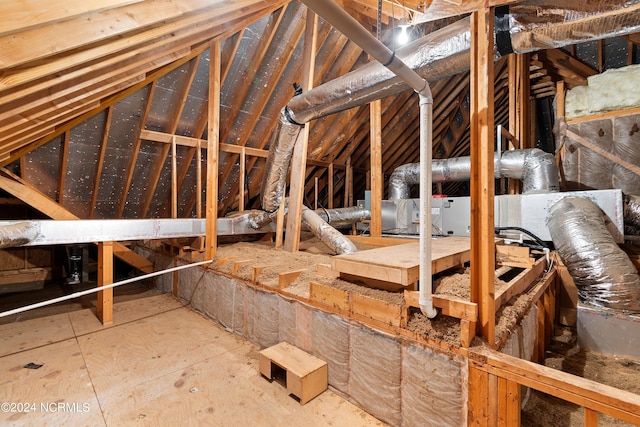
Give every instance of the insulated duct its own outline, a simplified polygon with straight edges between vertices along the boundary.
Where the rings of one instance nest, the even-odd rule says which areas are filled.
[[[535,0],[526,4],[511,5],[506,13],[504,8],[497,8],[496,27],[495,59],[512,52],[523,53],[542,49],[555,48],[581,42],[640,32],[640,0],[601,0],[595,1]],[[355,107],[405,91],[410,87],[379,62],[371,62],[361,68],[310,90],[293,98],[283,111],[281,121],[286,120],[288,124],[302,125],[312,120]],[[425,79],[433,81],[468,70],[470,63],[470,21],[468,17],[437,31],[433,32],[395,52],[396,56]],[[275,211],[281,202],[285,179],[282,169],[288,165],[295,140],[291,133],[295,130],[296,136],[299,129],[281,126],[277,149],[270,153],[262,189],[263,208],[268,211]],[[283,159],[270,160],[276,153],[282,153]]]
[[[327,209],[318,209],[313,211],[322,219],[329,224],[335,226],[350,224],[370,219],[370,211],[359,206],[351,207]],[[265,226],[276,219],[277,213],[270,213],[263,211],[252,211],[243,213],[250,227],[257,230]]]
[[[557,192],[559,188],[558,175],[554,157],[551,153],[547,153],[537,148],[530,149],[505,151],[500,157],[497,153],[494,157],[494,172],[495,178],[506,178],[523,180],[523,193],[550,192]],[[452,182],[469,180],[471,175],[471,158],[467,156],[432,161],[432,175],[434,183]],[[420,164],[416,163],[401,165],[394,170],[389,179],[389,199],[410,199],[410,186],[418,184],[420,177]]]
[[[640,313],[640,276],[627,255],[617,245],[606,227],[603,214],[599,207],[589,199],[578,197],[565,197],[551,207],[547,224],[555,247],[562,260],[567,267],[576,284],[580,301],[587,304],[621,310],[633,313]]]
[[[286,183],[287,174],[295,143],[302,127],[297,124],[293,124],[286,116],[287,112],[286,107],[281,112],[279,121],[269,143],[269,153],[266,162],[265,169],[265,173],[261,188],[262,200],[262,207],[266,212],[271,213],[277,211],[282,200]]]
[[[624,231],[625,235],[640,235],[640,197],[632,195],[624,195],[623,203]]]
[[[36,239],[39,233],[38,228],[33,224],[29,222],[21,222],[13,224],[7,225],[0,227],[0,248],[5,248],[21,246],[26,244]]]
[[[314,211],[303,205],[302,208],[302,223],[309,228],[312,233],[332,250],[339,255],[357,252],[357,249],[353,243],[348,238],[326,222]]]
[[[371,215],[370,211],[359,206],[355,206],[353,207],[327,209],[318,209],[314,211],[319,217],[332,226],[338,226],[350,224],[370,219]]]

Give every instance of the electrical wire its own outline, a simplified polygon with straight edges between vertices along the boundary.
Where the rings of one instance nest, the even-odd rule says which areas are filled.
[[[501,231],[510,230],[515,231],[519,231],[527,235],[533,239],[536,243],[544,248],[551,249],[553,248],[537,236],[531,232],[523,228],[514,226],[507,226],[503,227],[495,227],[495,234],[497,235]]]

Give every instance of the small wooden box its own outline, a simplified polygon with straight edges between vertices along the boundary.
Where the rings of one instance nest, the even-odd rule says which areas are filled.
[[[285,342],[284,342],[260,351],[259,364],[259,370],[261,374],[271,381],[272,377],[272,364],[275,364],[286,371],[286,383],[287,391],[299,398],[301,404],[305,404],[328,388],[328,373],[327,362],[309,354],[300,349]]]

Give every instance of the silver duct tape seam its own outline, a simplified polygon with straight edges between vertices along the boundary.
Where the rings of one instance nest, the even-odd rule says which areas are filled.
[[[598,206],[586,198],[574,197],[566,197],[557,202],[550,210],[547,223],[555,248],[574,279],[577,288],[580,301],[587,304],[635,313],[640,312],[640,277],[630,259],[618,246],[606,228],[603,214]]]

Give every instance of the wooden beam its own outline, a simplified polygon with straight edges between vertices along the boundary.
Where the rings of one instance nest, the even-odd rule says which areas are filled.
[[[640,424],[640,404],[637,394],[622,390],[558,370],[501,353],[491,351],[486,354],[473,353],[469,360],[470,384],[473,371],[481,370],[486,373],[494,375],[567,401],[616,418],[635,424]],[[472,399],[471,389],[469,395]]]
[[[218,204],[218,160],[220,121],[221,69],[221,47],[219,41],[215,41],[210,44],[209,86],[208,95],[208,129],[207,152],[207,175],[206,198],[206,239],[205,258],[209,260],[213,259],[216,253],[217,245],[217,228],[216,228]]]
[[[152,28],[157,31],[147,33],[146,37],[158,36],[167,31],[175,31],[175,28],[169,28],[172,20],[182,17],[193,20],[207,13],[218,16],[232,13],[242,7],[255,6],[256,0],[237,1],[232,4],[218,3],[207,9],[201,0],[182,0],[179,4],[158,0],[146,0],[132,5],[93,15],[92,19],[82,16],[66,20],[64,24],[64,31],[60,32],[59,26],[55,25],[27,29],[20,32],[19,38],[12,34],[0,37],[0,43],[3,47],[3,56],[0,64],[0,68],[10,68],[32,61],[48,57],[53,53],[59,53],[84,47],[110,38],[116,40],[121,39],[126,41],[128,37],[115,37],[131,32],[135,33],[145,28]],[[32,47],[24,50],[24,45]],[[191,22],[192,26],[197,22]]]
[[[174,138],[171,145],[171,205],[171,217],[175,219],[178,217],[178,188],[177,155],[177,145]]]
[[[63,205],[63,200],[65,188],[66,178],[66,173],[68,160],[68,156],[70,137],[70,132],[64,132],[63,142],[62,153],[59,172],[58,191],[58,203]]]
[[[128,5],[142,1],[143,0],[92,0],[90,3],[85,0],[65,0],[64,7],[46,0],[22,0],[17,8],[15,3],[9,2],[0,2],[0,14],[3,18],[0,24],[0,34],[4,34],[14,32],[26,28],[36,28],[66,20],[79,16]]]
[[[494,195],[494,74],[493,47],[493,10],[486,8],[473,13],[471,21],[472,34],[471,63],[471,109],[472,113],[471,130],[471,285],[471,301],[479,305],[479,319],[478,326],[482,337],[486,339],[491,347],[495,347],[495,299],[494,290],[495,286]]]
[[[113,283],[113,242],[98,242],[98,288]],[[103,325],[109,325],[113,323],[113,288],[98,291],[96,308],[98,318]]]
[[[245,190],[246,160],[246,148],[243,146],[240,155],[240,161],[239,159],[240,164],[239,179],[239,206],[238,210],[242,213],[245,209]]]
[[[288,217],[284,245],[284,249],[290,252],[295,252],[299,250],[302,210],[304,195],[304,182],[306,175],[306,162],[310,128],[310,124],[306,123],[300,133],[296,142],[292,159]],[[317,49],[318,16],[307,8],[305,36],[304,34],[303,66],[301,86],[305,92],[312,88],[314,79],[315,58]]]
[[[202,151],[200,141],[197,147],[197,154],[196,177],[196,205],[195,212],[197,218],[202,218]]]
[[[111,55],[116,53],[127,67],[131,60],[137,61],[136,56],[145,55],[149,42],[153,44],[152,51],[166,52],[166,45],[176,45],[170,53],[172,63],[168,67],[174,69],[184,63],[182,56],[193,57],[188,50],[202,52],[198,49],[209,46],[201,41],[226,37],[249,25],[266,14],[282,6],[283,0],[271,3],[262,0],[243,10],[236,3],[226,15],[220,15],[218,10],[212,10],[197,16],[199,25],[187,25],[185,20],[180,20],[180,27],[164,32],[162,37],[152,28],[139,38],[140,33],[119,39],[108,39],[108,52],[103,52],[102,43],[65,54],[61,60],[56,55],[53,59],[59,67],[60,72],[80,73],[85,78],[94,78],[96,73],[111,73],[121,68],[120,62],[114,63],[110,68],[94,71],[94,67],[89,68],[81,66],[105,55]],[[114,92],[108,93],[103,91],[102,101],[92,104],[82,99],[78,99],[77,104],[83,107],[72,110],[67,107],[61,108],[66,112],[63,118],[55,121],[48,118],[41,118],[30,122],[39,126],[35,130],[21,130],[21,137],[12,139],[9,145],[1,143],[0,158],[0,166],[10,163],[25,153],[32,150],[54,138],[64,131],[105,108],[110,103],[114,103],[128,95],[128,93],[119,93],[108,98]],[[157,76],[166,74],[167,67],[160,67],[164,64],[153,59],[146,68],[138,73],[139,78],[147,77],[143,82],[143,86],[154,80]],[[36,78],[45,78],[52,75],[60,75],[55,73],[47,60],[45,69]],[[40,89],[44,96],[51,92],[50,85],[45,85]],[[68,57],[77,53],[79,57],[73,64]],[[163,32],[177,20],[161,26]],[[15,122],[22,120],[24,114],[18,113]],[[134,92],[141,87],[135,85],[130,93]],[[82,118],[72,119],[86,113]],[[182,52],[177,55],[175,48]],[[77,81],[77,76],[69,81]],[[40,64],[32,60],[31,64]],[[25,129],[23,125],[16,129]],[[195,18],[188,15],[186,19]]]
[[[382,233],[382,225],[381,202],[383,198],[384,190],[383,191],[384,180],[382,173],[382,136],[381,99],[370,103],[370,158],[371,186],[370,209],[371,213],[370,228],[370,233],[371,237],[381,237]]]

